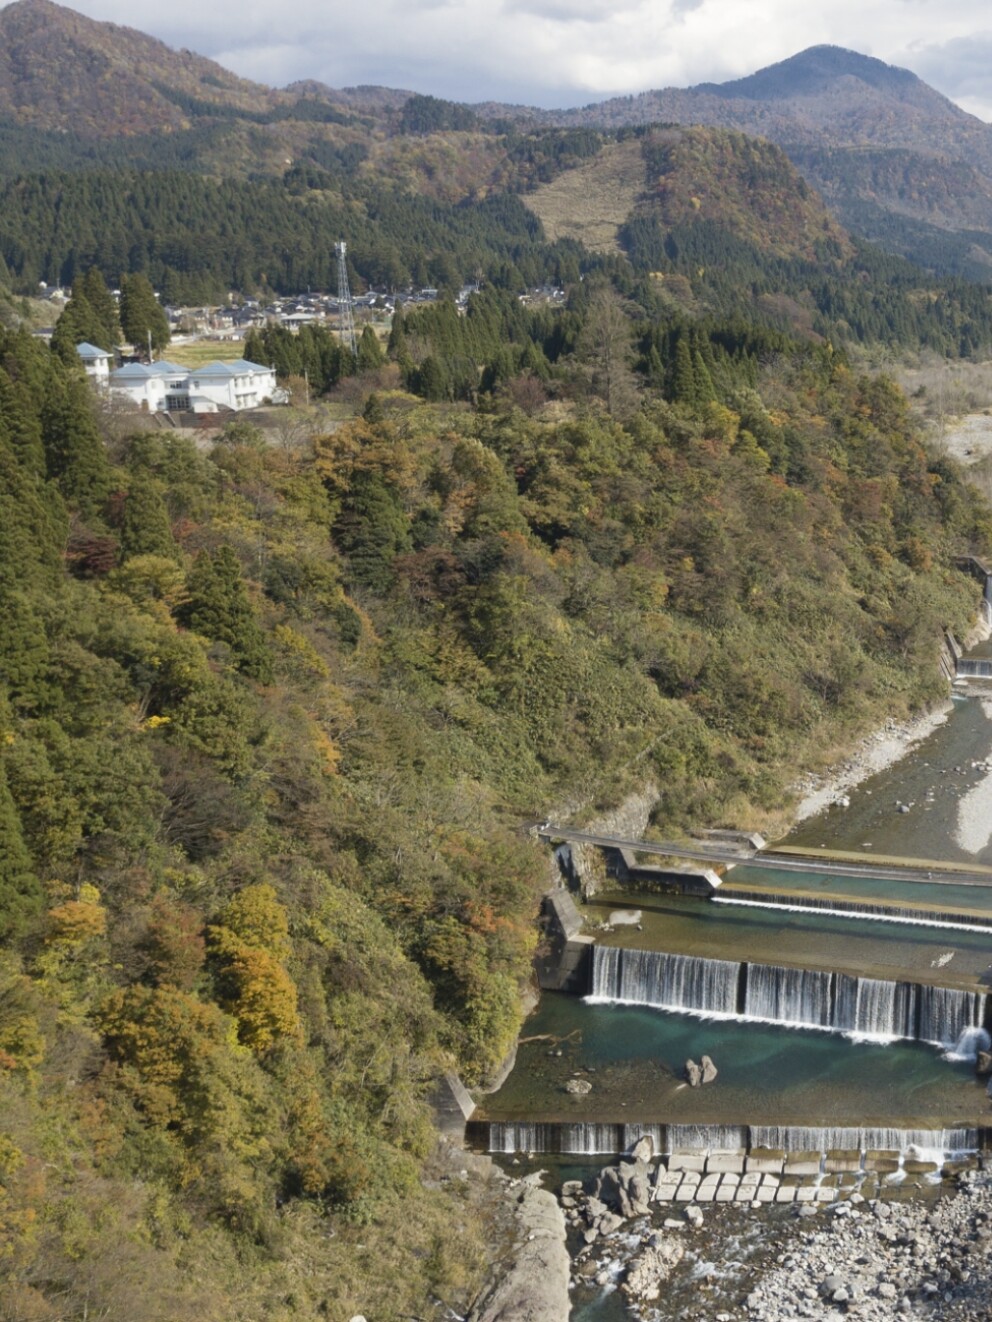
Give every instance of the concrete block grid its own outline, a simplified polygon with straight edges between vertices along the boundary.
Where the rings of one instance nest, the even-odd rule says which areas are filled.
[[[660,1159],[654,1178],[652,1200],[657,1203],[823,1204],[846,1199],[890,1198],[899,1201],[960,1172],[962,1163],[959,1159],[942,1168],[937,1163],[904,1159],[895,1151],[808,1153],[754,1149],[749,1152],[674,1152]],[[966,1164],[966,1169],[978,1169],[978,1158]]]

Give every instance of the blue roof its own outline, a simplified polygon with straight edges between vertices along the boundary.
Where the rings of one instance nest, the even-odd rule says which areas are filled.
[[[197,378],[207,376],[225,376],[230,377],[238,374],[238,371],[231,364],[218,361],[214,361],[197,369],[192,375]]]
[[[140,363],[129,363],[113,371],[110,375],[116,380],[143,380],[155,375],[148,367]]]
[[[108,358],[112,356],[110,352],[93,345],[88,342],[83,342],[76,345],[76,350],[80,357],[84,358],[103,357]]]
[[[246,374],[263,373],[269,374],[271,369],[244,359],[239,359],[229,362],[213,361],[197,369],[190,374],[195,377],[227,377]]]

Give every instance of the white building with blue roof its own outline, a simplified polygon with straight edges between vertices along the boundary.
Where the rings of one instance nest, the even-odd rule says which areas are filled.
[[[86,341],[75,346],[87,375],[96,385],[102,389],[107,387],[110,370],[110,364],[113,354]]]
[[[216,361],[194,370],[163,359],[149,364],[128,363],[108,373],[107,384],[111,393],[127,399],[144,411],[190,411],[198,413],[211,413],[249,409],[268,403],[282,403],[288,400],[287,392],[276,385],[275,369],[241,359],[227,363]],[[93,347],[80,345],[77,350],[83,358],[83,349]]]

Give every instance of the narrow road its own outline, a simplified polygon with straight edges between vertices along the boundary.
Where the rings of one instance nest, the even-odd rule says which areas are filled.
[[[658,842],[626,839],[621,837],[586,833],[548,823],[540,827],[537,833],[541,839],[629,850],[639,854],[650,854],[714,864],[725,864],[737,868],[758,867],[780,871],[810,872],[875,880],[892,880],[918,884],[949,884],[981,888],[992,888],[992,869],[972,872],[961,871],[951,865],[945,868],[917,864],[910,860],[897,864],[877,864],[866,858],[864,863],[814,855],[802,856],[766,851],[743,851],[718,847],[689,846],[673,842]]]

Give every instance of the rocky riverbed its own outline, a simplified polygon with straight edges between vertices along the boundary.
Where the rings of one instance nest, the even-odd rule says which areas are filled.
[[[656,1196],[666,1179],[664,1162],[655,1166],[645,1145],[587,1183],[565,1182],[560,1199],[570,1228],[573,1298],[580,1307],[599,1294],[617,1291],[630,1316],[650,1322],[732,1322],[746,1317],[771,1322],[798,1317],[834,1322],[845,1316],[874,1319],[921,1317],[961,1322],[992,1318],[992,1179],[975,1161],[931,1184],[906,1182],[904,1171],[881,1183],[841,1185],[828,1201],[679,1203]]]
[[[910,720],[900,721],[890,720],[869,736],[840,764],[823,774],[806,773],[793,788],[802,797],[792,817],[795,823],[803,822],[844,799],[847,792],[881,770],[896,763],[947,719],[952,706],[950,702]]]

